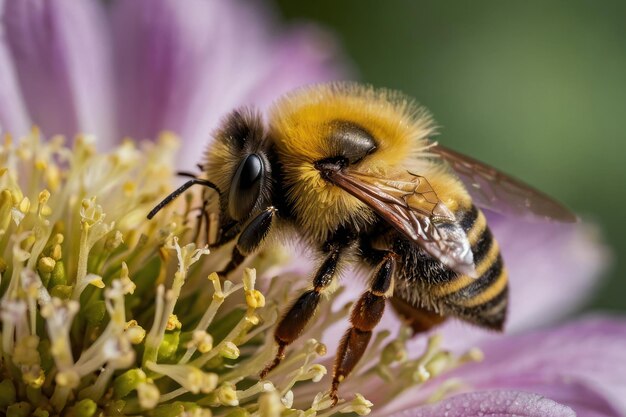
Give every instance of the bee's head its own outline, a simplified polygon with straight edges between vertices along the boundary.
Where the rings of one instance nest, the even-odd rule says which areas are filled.
[[[225,118],[220,127],[215,133],[215,140],[206,152],[203,166],[207,178],[218,186],[220,190],[220,207],[223,216],[238,222],[244,221],[254,212],[265,205],[270,200],[271,184],[271,167],[266,152],[266,133],[260,116],[257,112],[247,109],[233,111]]]

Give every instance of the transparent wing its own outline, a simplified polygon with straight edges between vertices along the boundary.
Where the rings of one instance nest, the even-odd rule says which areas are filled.
[[[442,157],[454,170],[460,179],[464,182],[476,205],[502,214],[509,215],[528,220],[539,220],[565,222],[578,222],[577,216],[560,203],[543,193],[520,181],[507,175],[484,163],[440,145],[436,144],[428,150]]]
[[[476,275],[472,251],[467,236],[453,214],[438,198],[428,181],[423,177],[407,173],[407,178],[392,180],[344,170],[335,172],[330,179],[338,186],[344,189],[368,205],[386,221],[405,236],[413,241],[434,257],[455,271],[472,277]]]

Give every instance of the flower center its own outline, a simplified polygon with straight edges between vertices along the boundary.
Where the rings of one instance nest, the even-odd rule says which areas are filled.
[[[171,187],[175,139],[167,134],[138,148],[128,141],[106,155],[95,151],[92,137],[79,136],[70,150],[59,136],[44,142],[35,128],[30,136],[14,142],[7,136],[0,152],[0,222],[0,318],[1,326],[0,413],[38,416],[68,413],[83,417],[104,414],[136,415],[150,411],[162,416],[221,415],[270,416],[286,415],[329,416],[338,413],[368,414],[373,404],[359,394],[333,408],[326,392],[330,355],[322,341],[332,323],[347,320],[349,305],[333,312],[328,301],[318,314],[319,320],[306,334],[308,338],[294,344],[286,359],[270,374],[270,380],[259,380],[258,374],[276,353],[271,331],[281,309],[293,296],[287,289],[303,285],[307,279],[292,273],[278,273],[285,258],[280,250],[265,251],[251,261],[255,269],[244,269],[242,278],[221,282],[215,272],[229,252],[223,248],[212,253],[189,242],[193,234],[187,222],[191,208],[190,199],[181,215],[174,204],[150,222],[144,216]],[[390,342],[389,331],[380,331],[358,367],[342,386],[342,393],[353,393],[384,384],[385,395],[377,407],[399,395],[410,386],[420,384],[469,360],[480,360],[479,351],[457,357],[441,349],[440,336],[431,337],[422,356],[410,359],[406,347],[410,334],[405,329]],[[432,397],[445,396],[455,384],[444,384]]]

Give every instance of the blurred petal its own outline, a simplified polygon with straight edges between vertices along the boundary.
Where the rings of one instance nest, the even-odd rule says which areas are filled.
[[[540,394],[566,405],[575,410],[578,416],[605,416],[618,417],[626,414],[626,330],[626,320],[604,318],[584,320],[553,329],[512,336],[502,336],[486,342],[481,348],[485,357],[484,362],[465,365],[432,381],[420,388],[410,390],[394,401],[386,411],[390,411],[413,407],[424,402],[445,380],[454,379],[473,390],[497,389],[521,390]]]
[[[110,55],[110,43],[107,33],[105,16],[101,2],[85,0],[5,0],[4,16],[6,39],[10,49],[26,105],[33,122],[41,127],[48,134],[64,134],[72,136],[78,132],[95,133],[101,139],[111,139],[112,118]]]
[[[482,349],[485,355],[485,362],[461,368],[457,375],[475,387],[480,388],[496,387],[521,388],[547,395],[555,395],[559,401],[571,406],[578,411],[579,407],[593,409],[597,406],[602,415],[621,415],[617,413],[611,413],[612,404],[626,414],[626,329],[626,320],[606,319],[589,319],[573,323],[554,329],[507,337],[502,337],[487,343]]]
[[[502,253],[510,273],[510,294],[511,298],[507,326],[508,331],[538,326],[543,323],[554,322],[568,313],[588,299],[599,282],[600,276],[610,262],[609,250],[599,241],[598,232],[589,224],[528,223],[507,218],[490,213],[488,217],[493,232],[500,244]]]
[[[17,76],[8,46],[5,41],[4,27],[0,27],[0,131],[9,132],[15,136],[19,136],[27,133],[31,127],[25,105],[18,86]],[[3,1],[0,1],[0,10],[2,10],[4,5]]]
[[[233,108],[246,104],[266,104],[282,92],[303,84],[333,78],[335,74],[329,58],[336,51],[328,44],[328,38],[308,29],[278,37],[270,31],[270,18],[254,2],[188,0],[184,2],[161,0],[116,1],[112,8],[112,22],[115,35],[120,117],[120,133],[138,138],[153,138],[160,130],[167,129],[178,133],[184,140],[180,160],[182,165],[191,166],[196,163],[218,121]]]
[[[198,87],[198,82],[202,77],[213,78],[213,67],[221,66],[225,58],[221,54],[231,55],[216,35],[224,21],[231,20],[230,15],[220,19],[219,2],[187,1],[183,3],[164,0],[138,0],[134,1],[117,1],[112,4],[111,17],[114,36],[118,96],[117,100],[120,133],[137,139],[154,138],[159,131],[167,129],[181,133],[181,127],[185,122],[185,118],[193,104],[190,99]],[[216,99],[223,91],[212,91],[207,100]]]
[[[531,381],[527,387],[522,380],[515,384],[516,389],[523,390],[529,392],[537,392],[546,397],[559,403],[565,404],[573,409],[578,417],[623,417],[624,415],[616,406],[609,401],[604,394],[593,387],[581,382],[551,382],[544,385]]]
[[[571,409],[541,396],[524,392],[510,391],[485,391],[458,395],[438,403],[404,411],[393,414],[392,417],[469,417],[478,416],[501,417],[572,417],[577,416]]]
[[[261,72],[257,74],[258,79],[253,90],[247,93],[248,101],[265,108],[277,97],[292,90],[296,87],[313,82],[318,82],[336,79],[340,77],[341,73],[338,59],[340,52],[330,34],[315,26],[311,25],[292,28],[276,41],[268,61],[269,65]]]

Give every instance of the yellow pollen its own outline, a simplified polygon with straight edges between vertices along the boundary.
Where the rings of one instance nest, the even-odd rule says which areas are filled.
[[[177,329],[181,329],[182,325],[178,318],[176,314],[171,314],[168,319],[166,326],[166,330],[171,331]]]

